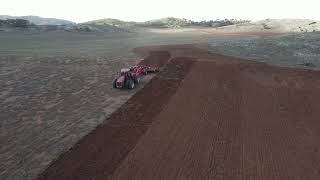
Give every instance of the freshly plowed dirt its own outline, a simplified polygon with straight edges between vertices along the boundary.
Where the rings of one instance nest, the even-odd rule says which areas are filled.
[[[169,60],[171,55],[170,54],[168,51],[151,51],[146,58],[141,61],[140,64],[148,65],[151,66],[155,66],[162,67],[168,63],[168,59]]]
[[[320,179],[320,110],[320,72],[279,67],[208,53],[188,45],[173,47],[163,47],[159,49],[170,51],[172,58],[161,73],[155,77],[107,120],[93,132],[80,141],[76,146],[53,163],[42,175],[39,179],[158,179],[245,179],[277,179],[281,180],[286,179]],[[191,49],[197,59],[189,57],[187,49]]]
[[[193,63],[192,58],[187,61],[177,58],[172,60],[170,64],[162,70],[160,74],[152,79],[143,89],[136,94],[123,106],[119,110],[112,114],[105,124],[101,125],[93,132],[80,141],[74,148],[64,155],[53,164],[47,170],[40,179],[100,179],[111,174],[121,162],[134,147],[142,135],[146,132],[153,120],[153,117],[161,111],[169,100],[171,96],[178,88],[181,81],[188,72]],[[147,64],[149,62],[142,62]]]

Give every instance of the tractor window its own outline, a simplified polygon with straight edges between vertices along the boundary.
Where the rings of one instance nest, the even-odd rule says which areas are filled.
[[[126,73],[126,77],[131,78],[129,77],[133,77],[132,76],[131,72],[126,72],[125,75]]]

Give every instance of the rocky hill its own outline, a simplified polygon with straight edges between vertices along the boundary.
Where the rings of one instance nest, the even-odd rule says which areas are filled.
[[[137,22],[123,21],[118,19],[106,18],[104,19],[100,19],[87,22],[81,24],[86,25],[108,25],[120,27],[131,26],[139,24]]]
[[[27,28],[36,26],[36,25],[32,23],[27,20],[19,19],[13,19],[1,20],[0,18],[0,28]]]
[[[27,20],[32,23],[36,25],[63,25],[76,24],[73,22],[69,21],[60,19],[50,18],[45,18],[37,16],[16,16],[0,15],[0,20],[15,19],[20,19]]]
[[[263,20],[254,22],[250,22],[242,24],[233,25],[217,28],[217,30],[219,30],[227,32],[254,32],[252,31],[259,32],[284,32],[282,33],[291,32],[316,32],[320,31],[320,21],[309,20],[307,19],[265,19],[267,20]]]
[[[57,31],[78,32],[83,32],[87,33],[94,32],[108,32],[112,33],[121,32],[128,32],[128,31],[118,27],[109,25],[108,24],[104,25],[98,25],[78,24],[56,25],[37,25],[27,20],[21,19],[7,19],[5,20],[0,20],[0,31],[11,32],[23,32],[36,33],[40,32]]]
[[[86,22],[82,24],[91,25],[110,25],[120,27],[125,27],[132,26],[139,27],[160,28],[171,28],[188,27],[192,26],[205,27],[218,27],[237,24],[249,22],[250,21],[244,20],[228,19],[220,20],[198,21],[193,21],[185,19],[170,17],[165,17],[167,18],[156,19],[143,22],[122,21],[122,20],[106,18],[108,19],[102,19]]]

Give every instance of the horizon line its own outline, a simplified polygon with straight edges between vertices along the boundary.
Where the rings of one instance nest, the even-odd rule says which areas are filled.
[[[294,18],[290,17],[282,18],[264,18],[255,20],[251,19],[244,19],[238,18],[240,19],[234,18],[221,18],[211,19],[193,20],[185,18],[176,17],[172,16],[168,16],[164,17],[151,19],[143,21],[136,21],[128,20],[124,20],[120,18],[115,18],[109,17],[93,19],[91,20],[78,22],[73,20],[65,19],[54,17],[48,17],[31,14],[29,15],[16,15],[0,14],[0,16],[4,16],[19,17],[30,16],[42,18],[53,19],[69,21],[73,23],[79,24],[82,23],[93,21],[107,19],[113,19],[122,21],[127,22],[145,22],[155,20],[163,19],[168,18],[185,19],[189,21],[199,22],[204,21],[224,20],[233,20],[231,19],[238,20],[250,21],[252,22],[264,20],[271,19],[269,20],[274,20],[289,19],[311,20],[320,21],[320,20],[316,19],[300,18]]]

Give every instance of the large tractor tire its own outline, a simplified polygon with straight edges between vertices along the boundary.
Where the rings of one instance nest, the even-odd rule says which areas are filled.
[[[113,88],[117,88],[116,84],[117,80],[118,79],[114,79],[113,82]]]
[[[140,77],[136,76],[134,79],[134,83],[136,84],[139,84],[140,82]]]
[[[128,80],[127,83],[127,88],[130,89],[134,89],[135,88],[135,84],[133,80]]]

